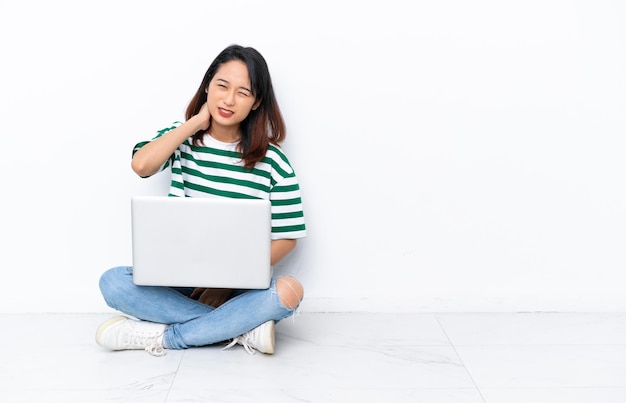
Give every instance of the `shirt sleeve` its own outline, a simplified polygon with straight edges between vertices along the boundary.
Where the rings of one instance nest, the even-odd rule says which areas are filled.
[[[158,131],[152,140],[148,141],[142,141],[136,144],[133,148],[132,152],[132,156],[134,156],[136,152],[151,141],[154,140],[160,137],[166,133],[176,128],[183,123],[179,121],[176,121],[169,126]],[[160,172],[168,168],[172,165],[175,158],[175,153],[173,153],[162,165],[157,172]]]
[[[284,155],[279,150],[275,150],[280,157],[274,164],[273,176],[275,180],[270,192],[270,199],[272,208],[272,239],[296,239],[306,237],[306,227],[303,206],[299,184],[295,172]]]

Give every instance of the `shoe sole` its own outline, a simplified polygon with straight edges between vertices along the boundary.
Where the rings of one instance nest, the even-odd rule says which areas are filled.
[[[111,318],[102,323],[97,330],[96,335],[96,343],[99,345],[103,346],[102,341],[102,336],[103,334],[108,328],[116,323],[123,321],[128,320],[128,318],[124,316],[117,316],[112,318]]]
[[[266,354],[274,354],[275,350],[275,322],[272,320],[273,321],[269,321],[270,335],[270,342],[267,351],[263,352]]]

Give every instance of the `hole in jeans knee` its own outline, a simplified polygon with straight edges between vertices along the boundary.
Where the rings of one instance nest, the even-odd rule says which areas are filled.
[[[279,299],[282,305],[287,308],[292,310],[296,308],[300,303],[303,297],[303,288],[299,281],[294,278],[289,276],[279,278],[276,282],[276,288]]]

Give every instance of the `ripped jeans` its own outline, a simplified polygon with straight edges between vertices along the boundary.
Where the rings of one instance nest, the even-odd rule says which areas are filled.
[[[188,297],[194,288],[142,286],[134,285],[132,277],[132,267],[123,266],[110,269],[101,276],[99,286],[106,303],[111,307],[138,319],[170,325],[164,332],[163,343],[166,349],[183,349],[196,346],[204,346],[232,339],[270,320],[279,321],[293,314],[296,309],[288,309],[282,305],[276,291],[276,277],[272,278],[269,289],[251,290],[236,290],[233,297],[217,308],[202,303]]]

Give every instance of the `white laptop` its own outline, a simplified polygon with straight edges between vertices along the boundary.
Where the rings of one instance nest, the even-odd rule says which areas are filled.
[[[270,250],[271,238],[271,214],[269,201],[258,199],[202,198],[155,196],[133,196],[131,201],[133,271],[133,280],[136,285],[252,289],[264,289],[269,287],[271,279]]]

